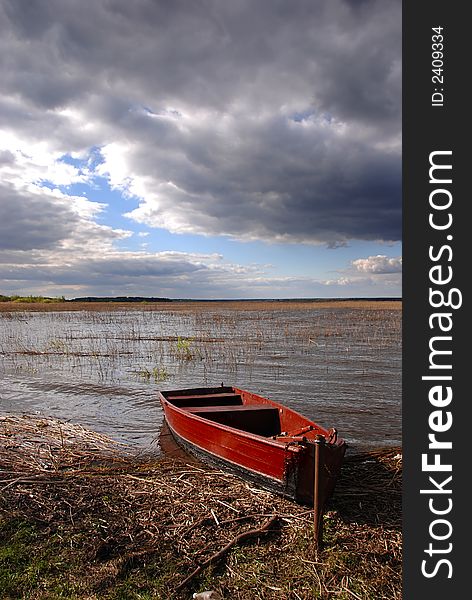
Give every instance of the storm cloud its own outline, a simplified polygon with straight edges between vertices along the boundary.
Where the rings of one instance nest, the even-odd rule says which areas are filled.
[[[338,1],[233,2],[85,1],[52,0],[46,3],[2,1],[2,55],[9,56],[2,73],[4,127],[21,131],[26,139],[45,142],[55,152],[89,152],[92,147],[102,149],[101,171],[116,186],[138,196],[141,205],[128,216],[140,222],[178,232],[227,235],[242,239],[271,239],[340,245],[351,239],[395,241],[401,238],[400,129],[400,3],[380,0],[359,3]]]
[[[7,185],[0,184],[0,236],[2,248],[12,250],[31,250],[41,248],[53,248],[72,234],[77,217],[67,206],[57,201],[57,199],[44,193],[33,193],[29,190],[19,191]]]
[[[232,292],[265,288],[269,278],[220,259],[198,259],[190,253],[181,256],[117,251],[116,243],[132,233],[99,223],[105,205],[68,194],[66,186],[105,178],[109,186],[133,200],[125,214],[131,227],[162,228],[172,233],[223,236],[237,240],[311,244],[336,248],[357,241],[389,243],[401,240],[401,2],[388,0],[258,0],[200,0],[195,2],[155,0],[28,0],[0,0],[0,44],[2,89],[0,99],[0,251],[11,276],[18,264],[17,281],[29,279],[72,286],[87,281],[91,291],[102,279],[104,292],[140,282],[140,293],[154,289],[159,279],[165,289],[185,290],[185,281],[198,280],[208,293],[217,293],[233,277]],[[371,277],[397,268],[371,256],[353,265],[353,270]],[[273,284],[285,291],[291,283],[289,277]],[[307,286],[315,292],[324,284],[307,280]],[[73,252],[82,254],[83,268]],[[30,270],[24,255],[30,253]]]

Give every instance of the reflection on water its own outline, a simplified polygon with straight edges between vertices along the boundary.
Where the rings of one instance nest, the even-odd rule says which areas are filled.
[[[166,457],[193,463],[199,464],[199,460],[195,457],[185,451],[182,447],[178,445],[165,421],[164,421],[159,431],[159,434],[155,441]]]
[[[163,420],[156,390],[221,384],[236,385],[286,404],[327,427],[335,426],[353,449],[401,444],[401,310],[384,309],[316,308],[316,304],[296,309],[244,310],[229,310],[209,304],[202,310],[156,310],[140,309],[98,312],[90,311],[0,313],[0,412],[39,413],[77,422],[125,442],[148,447],[158,435]]]

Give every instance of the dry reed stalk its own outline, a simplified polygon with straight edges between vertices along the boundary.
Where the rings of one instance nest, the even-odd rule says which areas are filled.
[[[225,472],[182,461],[137,457],[107,438],[76,425],[32,417],[7,416],[0,421],[0,520],[19,518],[36,523],[45,538],[69,535],[70,551],[81,560],[79,574],[88,573],[82,598],[92,597],[91,591],[117,585],[137,569],[142,570],[151,562],[173,565],[159,593],[166,598],[179,588],[176,596],[187,599],[181,584],[191,591],[199,580],[195,565],[223,564],[212,583],[224,597],[251,599],[293,598],[312,599],[314,589],[319,590],[324,598],[357,594],[363,597],[401,599],[401,519],[400,508],[401,460],[397,448],[347,460],[334,497],[325,517],[325,549],[315,561],[312,540],[312,511],[253,487]],[[243,540],[247,532],[258,531],[262,519],[271,519],[276,514],[280,525],[279,532],[256,547],[252,544],[235,551],[234,544]],[[38,449],[49,449],[38,461]],[[272,585],[276,572],[278,585]]]
[[[293,301],[269,301],[265,300],[255,301],[214,301],[210,302],[200,301],[187,302],[183,301],[144,304],[124,302],[61,302],[48,304],[44,303],[30,303],[0,302],[0,311],[5,313],[14,312],[37,311],[51,312],[58,311],[89,311],[93,312],[130,311],[157,311],[171,313],[193,313],[225,310],[274,311],[334,308],[355,308],[385,310],[402,310],[402,300],[388,300],[384,301],[372,300],[339,300]]]

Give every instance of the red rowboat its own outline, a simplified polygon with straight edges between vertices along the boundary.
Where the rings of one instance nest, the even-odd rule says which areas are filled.
[[[314,505],[314,488],[318,489],[322,505],[331,494],[341,467],[347,444],[338,436],[335,429],[327,430],[297,412],[261,396],[233,387],[185,389],[158,392],[167,423],[177,443],[189,452],[205,462],[224,468],[267,489],[301,503]],[[315,464],[320,465],[315,478]]]

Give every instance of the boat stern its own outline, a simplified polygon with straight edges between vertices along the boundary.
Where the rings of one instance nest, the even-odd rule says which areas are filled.
[[[305,450],[299,455],[297,468],[292,475],[288,475],[288,479],[294,479],[295,499],[298,503],[304,504],[312,506],[314,499],[315,471],[315,455],[317,442],[310,440],[299,442]],[[320,462],[320,489],[321,499],[323,504],[327,502],[333,494],[338,476],[341,470],[347,445],[342,439],[334,443],[322,443],[322,456]]]

